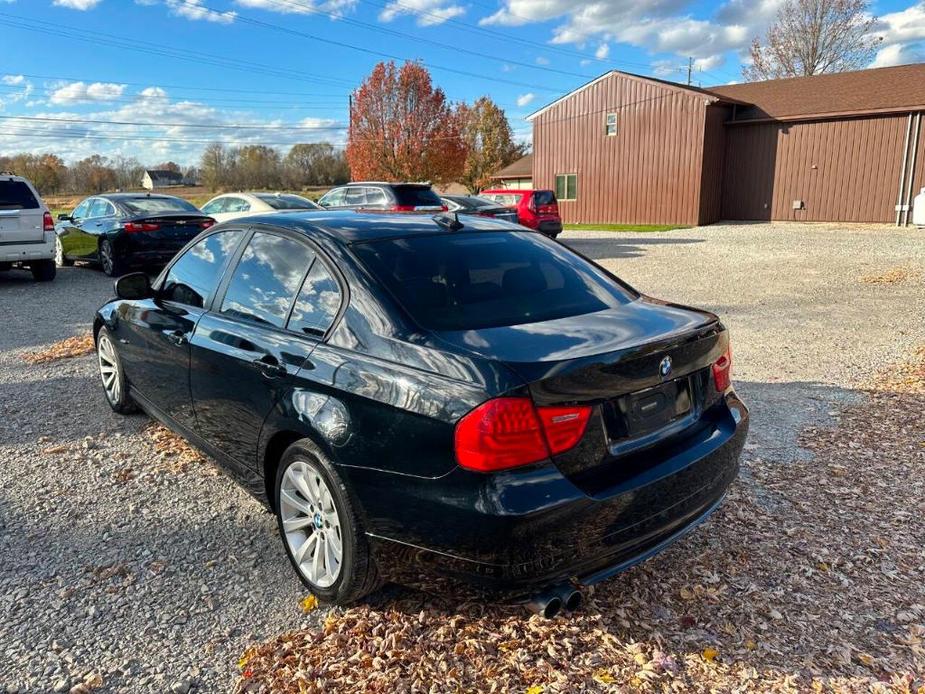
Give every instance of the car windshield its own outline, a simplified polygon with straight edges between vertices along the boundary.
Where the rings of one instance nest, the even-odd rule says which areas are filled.
[[[442,202],[439,197],[429,186],[419,185],[394,185],[392,188],[396,197],[398,205],[405,206],[428,207],[442,207]]]
[[[479,196],[496,204],[508,207],[516,207],[519,203],[522,196],[518,194],[485,193]]]
[[[133,214],[148,215],[167,213],[199,213],[200,211],[192,204],[182,199],[170,197],[139,197],[137,198],[124,198],[118,201]]]
[[[318,209],[318,205],[303,197],[292,194],[257,194],[256,197],[274,209],[281,210]]]
[[[631,293],[598,268],[559,244],[529,232],[458,232],[451,235],[445,234],[365,242],[352,246],[360,259],[422,328],[443,331],[471,330],[540,322],[590,313],[622,305],[633,299]]]
[[[11,209],[35,209],[39,208],[39,203],[27,184],[22,181],[12,180],[0,180],[0,209],[10,210]]]

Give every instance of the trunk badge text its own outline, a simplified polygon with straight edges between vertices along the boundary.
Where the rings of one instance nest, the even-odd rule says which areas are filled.
[[[672,371],[672,361],[670,356],[665,356],[661,361],[659,365],[659,372],[662,378],[665,379],[671,375]]]

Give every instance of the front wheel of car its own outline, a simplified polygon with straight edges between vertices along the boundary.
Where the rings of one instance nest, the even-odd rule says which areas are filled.
[[[375,590],[380,581],[359,517],[345,485],[319,448],[306,439],[290,446],[283,455],[277,471],[274,499],[279,530],[286,552],[301,580],[318,599],[326,603],[345,605],[353,603]]]
[[[51,260],[43,260],[39,261],[33,261],[30,267],[31,272],[35,280],[43,282],[52,281],[56,275],[56,264]]]
[[[61,240],[60,238],[56,237],[55,244],[55,264],[59,267],[70,267],[74,265],[74,261],[66,257]]]
[[[121,360],[115,347],[114,342],[108,330],[104,326],[97,335],[97,354],[101,380],[107,401],[114,411],[121,414],[129,414],[137,411],[137,406],[129,394],[126,380]]]
[[[101,266],[104,273],[111,277],[117,277],[123,274],[122,264],[116,255],[111,243],[108,239],[104,239],[100,244],[99,253]]]

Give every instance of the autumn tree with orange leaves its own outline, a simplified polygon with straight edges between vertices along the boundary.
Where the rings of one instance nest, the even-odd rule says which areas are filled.
[[[392,62],[378,64],[354,95],[346,153],[353,180],[430,181],[443,184],[458,180],[465,166],[467,149],[462,137],[460,118],[441,89],[433,87],[429,73],[419,62],[407,62],[399,68]]]

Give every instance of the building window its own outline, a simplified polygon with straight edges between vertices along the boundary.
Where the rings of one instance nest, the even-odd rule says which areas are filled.
[[[615,136],[617,133],[617,113],[607,113],[605,121],[605,132],[607,136]]]
[[[556,196],[558,200],[577,200],[577,174],[561,174],[556,176]]]

